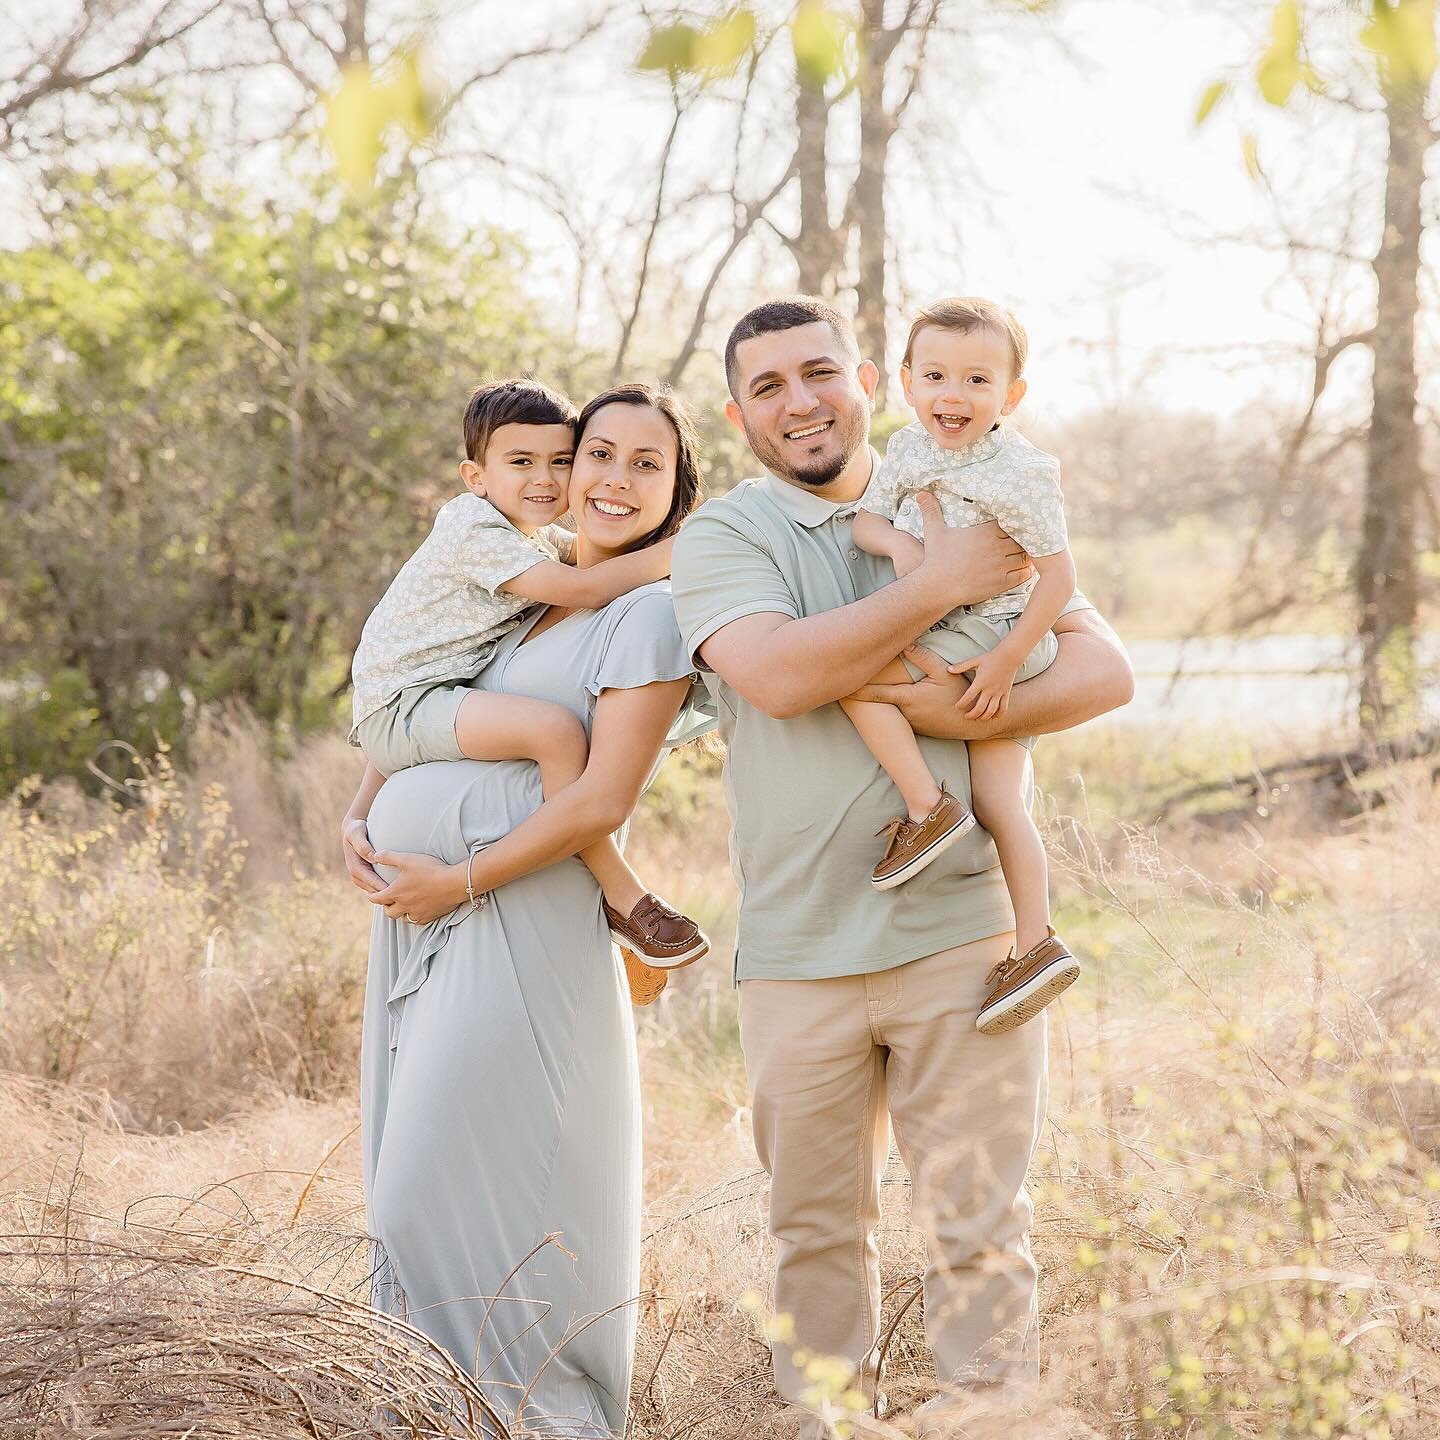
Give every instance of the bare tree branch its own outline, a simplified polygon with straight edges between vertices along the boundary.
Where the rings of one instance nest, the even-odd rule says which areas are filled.
[[[29,58],[15,76],[0,78],[0,93],[15,87],[0,103],[0,128],[8,138],[15,121],[46,99],[62,94],[83,90],[124,71],[134,68],[154,53],[175,43],[219,10],[224,0],[210,0],[188,15],[183,13],[183,0],[166,0],[150,17],[144,31],[119,54],[108,61],[86,67],[71,68],[82,48],[90,38],[104,34],[94,27],[124,15],[124,8],[109,0],[94,0],[86,6],[78,24],[49,55]],[[168,27],[165,22],[179,12],[181,17]]]
[[[724,250],[715,262],[697,301],[689,329],[666,375],[667,384],[676,387],[695,352],[708,315],[709,304],[714,291],[726,268],[765,211],[798,174],[798,149],[785,171],[766,194],[756,201],[739,205],[731,236]]]
[[[631,308],[624,321],[611,370],[612,380],[620,375],[643,301],[649,274],[654,241],[664,213],[664,198],[675,143],[688,103],[673,80],[671,86],[673,117],[661,152],[656,184],[655,203],[642,248]]]

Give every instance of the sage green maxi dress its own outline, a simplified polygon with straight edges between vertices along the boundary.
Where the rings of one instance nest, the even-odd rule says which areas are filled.
[[[627,987],[604,920],[598,887],[579,859],[567,859],[499,888],[474,912],[467,905],[424,928],[374,915],[362,1045],[362,1126],[368,1223],[374,1243],[373,1303],[430,1335],[484,1385],[497,1409],[545,1436],[598,1437],[623,1434],[633,1359],[639,1274],[641,1151],[637,1058]],[[681,678],[693,672],[675,621],[668,583],[633,591],[603,610],[573,614],[524,644],[534,618],[503,638],[476,688],[549,700],[571,709],[590,728],[600,692]],[[542,803],[537,769],[531,762],[428,763],[390,777],[372,807],[368,827],[376,848],[429,853],[453,863],[514,828]],[[707,727],[708,716],[686,708],[670,734],[674,744]]]

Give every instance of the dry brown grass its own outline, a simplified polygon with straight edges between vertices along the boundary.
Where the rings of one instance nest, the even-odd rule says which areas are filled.
[[[0,859],[13,883],[0,897],[4,1157],[0,1182],[0,1436],[380,1435],[385,1404],[417,1433],[480,1433],[431,1404],[458,1381],[418,1338],[369,1314],[353,1085],[366,915],[339,879],[331,853],[334,820],[354,779],[353,756],[331,741],[273,768],[255,731],[235,717],[212,730],[194,774],[152,773],[144,803],[119,813],[67,791],[22,795],[0,815]],[[1440,928],[1430,899],[1440,851],[1440,802],[1421,784],[1402,788],[1385,811],[1329,834],[1300,809],[1264,826],[1124,833],[1107,819],[1053,829],[1064,932],[1093,962],[1052,1026],[1052,1126],[1036,1172],[1047,1385],[1040,1414],[1007,1436],[1428,1440],[1440,1431],[1440,1104],[1436,1103]],[[632,1430],[647,1440],[729,1440],[783,1434],[756,1319],[739,1300],[768,1286],[764,1177],[756,1170],[728,976],[717,966],[686,974],[640,1024],[647,1113],[647,1241]],[[713,790],[702,765],[669,783],[637,823],[636,844],[649,874],[725,932],[729,922]],[[909,1183],[893,1161],[885,1185],[888,1391],[900,1414],[933,1389],[915,1291],[923,1249],[907,1222]]]

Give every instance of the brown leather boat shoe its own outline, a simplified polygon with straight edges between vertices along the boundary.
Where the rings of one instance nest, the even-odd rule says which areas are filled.
[[[900,885],[918,874],[976,824],[975,817],[942,783],[940,798],[929,814],[921,821],[913,821],[902,815],[892,820],[876,834],[889,836],[885,855],[873,871],[871,881],[873,888],[884,891]]]
[[[1050,927],[1047,937],[1018,959],[1013,953],[993,967],[985,980],[991,991],[976,1018],[976,1029],[987,1035],[1002,1034],[1019,1026],[1035,1016],[1079,977],[1080,965]]]
[[[607,903],[603,906],[612,938],[622,949],[628,949],[648,965],[661,969],[673,969],[688,965],[703,957],[710,948],[708,939],[692,919],[679,913],[652,894],[646,893],[626,918]]]

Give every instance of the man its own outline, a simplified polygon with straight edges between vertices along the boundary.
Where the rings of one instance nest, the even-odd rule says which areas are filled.
[[[978,826],[907,886],[881,892],[868,883],[875,834],[896,810],[895,792],[838,705],[951,609],[1002,593],[1031,573],[1025,555],[994,525],[952,530],[927,506],[924,562],[904,578],[851,543],[851,520],[877,459],[867,443],[877,368],[861,357],[849,322],[824,302],[800,297],[761,304],[739,320],[727,342],[728,414],[768,473],[700,509],[678,538],[672,587],[682,632],[713,693],[729,750],[724,774],[741,902],[735,966],[757,1151],[772,1180],[770,1227],[778,1247],[775,1310],[793,1318],[797,1349],[852,1361],[866,1386],[873,1385],[880,1291],[875,1231],[890,1119],[913,1183],[913,1215],[926,1231],[925,1323],[942,1385],[1008,1394],[1038,1378],[1036,1275],[1027,1237],[1032,1211],[1023,1183],[1044,1115],[1046,1025],[1039,1019],[1001,1036],[980,1036],[973,1026],[991,968],[1010,951],[1014,920],[991,842]],[[1077,596],[1056,627],[1060,655],[1046,672],[1015,690],[1003,722],[969,722],[954,707],[966,687],[933,653],[914,652],[923,680],[872,693],[899,705],[918,733],[933,773],[969,804],[964,739],[1049,734],[1126,703],[1133,685],[1127,660],[1106,624]],[[790,1347],[777,1344],[772,1358],[780,1395],[802,1405],[808,1382]],[[945,1434],[932,1406],[918,1433]],[[802,1420],[803,1434],[825,1434],[818,1420]]]

